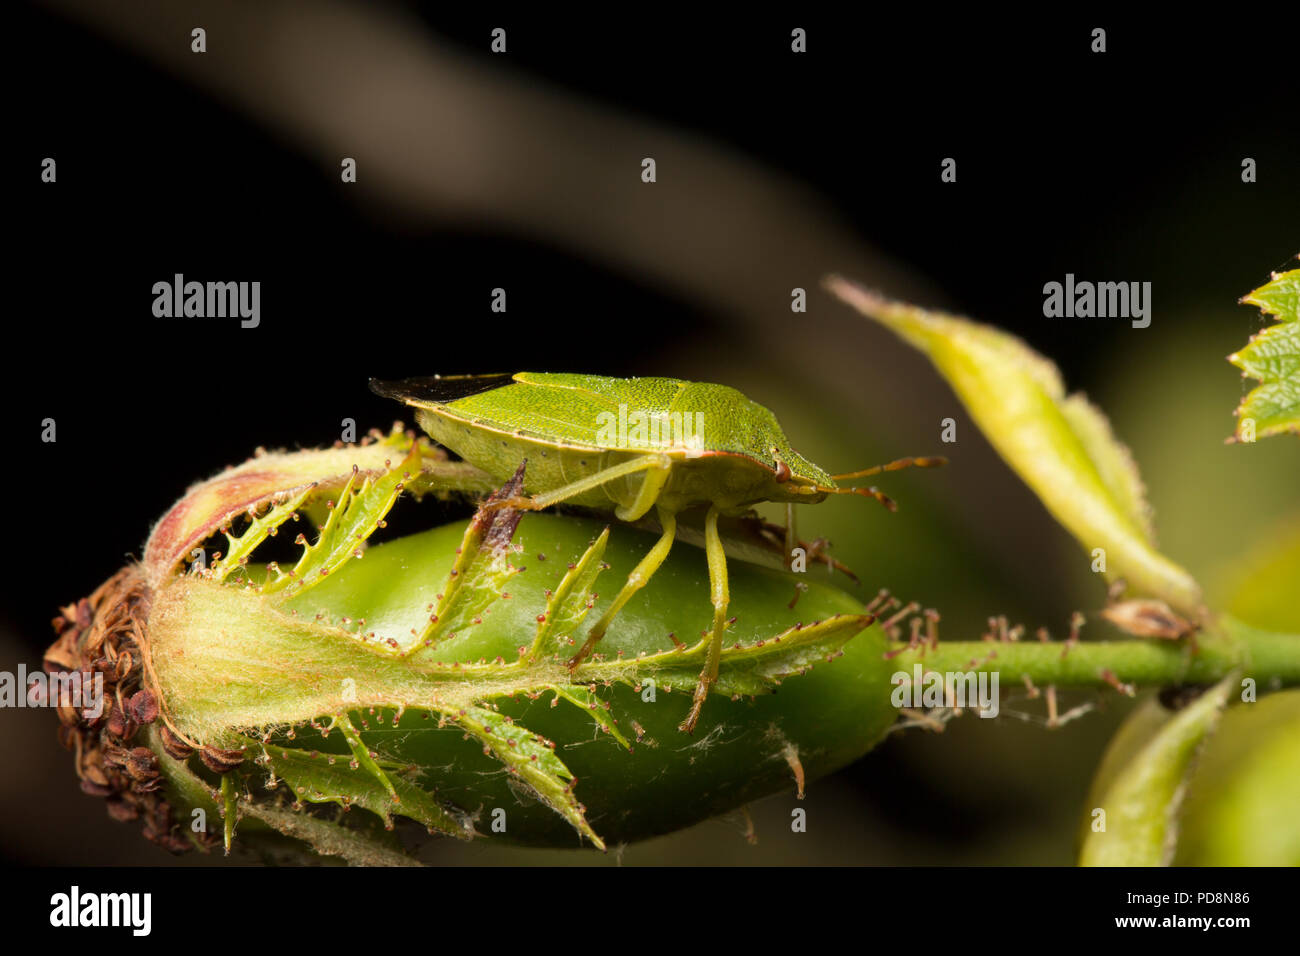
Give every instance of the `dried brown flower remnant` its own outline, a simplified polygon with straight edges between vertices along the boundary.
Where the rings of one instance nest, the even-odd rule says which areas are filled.
[[[200,751],[200,759],[213,773],[220,774],[228,773],[242,764],[244,760],[244,753],[239,750],[226,750],[210,746],[204,746]]]
[[[89,596],[69,605],[52,621],[57,638],[44,655],[44,670],[52,676],[91,672],[103,678],[104,711],[95,717],[72,706],[59,706],[59,739],[74,754],[83,792],[106,799],[109,816],[122,822],[143,819],[143,833],[149,840],[177,854],[194,848],[193,839],[215,846],[216,837],[199,834],[189,835],[181,829],[163,792],[157,756],[146,747],[129,745],[141,726],[157,722],[160,714],[157,694],[146,685],[148,650],[144,632],[151,594],[137,567],[126,567]],[[165,726],[162,739],[179,749],[184,744]]]

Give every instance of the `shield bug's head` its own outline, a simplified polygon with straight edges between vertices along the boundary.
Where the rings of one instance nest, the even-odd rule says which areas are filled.
[[[891,510],[896,509],[893,501],[873,487],[842,487],[839,482],[908,467],[933,467],[947,463],[943,458],[905,458],[884,465],[839,475],[831,474],[793,449],[773,413],[765,407],[746,398],[735,390],[719,386],[705,386],[714,404],[723,408],[726,414],[714,416],[713,421],[721,419],[722,425],[708,433],[712,447],[729,451],[737,450],[762,466],[766,476],[752,488],[748,504],[764,500],[785,503],[819,503],[831,495],[852,494],[874,498]],[[724,405],[724,400],[732,402],[730,406]]]
[[[833,477],[823,469],[787,446],[783,447],[773,445],[770,454],[775,463],[771,481],[776,486],[769,500],[784,502],[816,503],[825,499],[837,487]]]
[[[819,503],[831,495],[852,494],[874,498],[890,510],[897,510],[893,500],[873,487],[842,487],[839,482],[909,467],[936,467],[946,464],[946,459],[941,457],[910,457],[896,460],[887,464],[848,473],[832,475],[791,448],[773,417],[767,432],[773,439],[769,449],[772,466],[772,482],[768,500],[798,503]]]

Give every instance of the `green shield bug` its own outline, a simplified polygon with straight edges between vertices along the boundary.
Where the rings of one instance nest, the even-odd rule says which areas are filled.
[[[572,669],[590,653],[618,613],[664,562],[676,535],[676,514],[691,507],[706,506],[704,531],[714,613],[711,627],[702,637],[709,649],[682,731],[691,732],[717,675],[729,598],[726,560],[718,528],[719,516],[744,514],[760,501],[787,503],[787,544],[793,542],[793,504],[821,503],[831,494],[856,494],[874,498],[893,510],[893,502],[876,488],[840,487],[837,482],[912,466],[931,467],[946,463],[942,457],[908,458],[845,474],[831,475],[794,451],[772,412],[728,386],[663,378],[622,379],[579,374],[522,372],[515,374],[410,378],[393,382],[371,381],[372,391],[415,407],[417,422],[433,439],[502,482],[526,463],[523,494],[494,502],[495,506],[537,511],[564,502],[613,512],[620,521],[636,521],[655,507],[663,530],[660,538],[633,571],[569,663]]]

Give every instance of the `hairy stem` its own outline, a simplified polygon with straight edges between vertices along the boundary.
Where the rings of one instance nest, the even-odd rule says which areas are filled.
[[[1194,647],[1189,641],[1094,641],[1074,643],[1026,641],[1012,642],[941,642],[933,649],[918,648],[903,650],[894,660],[899,670],[910,672],[918,662],[926,671],[951,672],[998,672],[1002,679],[1017,680],[1027,677],[1037,684],[1068,686],[1099,686],[1108,683],[1106,671],[1120,682],[1142,684],[1209,684],[1220,680],[1237,667],[1261,684],[1300,685],[1300,636],[1260,631],[1226,617],[1219,620],[1216,628],[1197,634]]]

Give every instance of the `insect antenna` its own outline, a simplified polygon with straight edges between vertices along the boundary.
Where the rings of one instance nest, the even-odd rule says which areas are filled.
[[[924,468],[937,467],[947,464],[947,459],[943,457],[914,457],[910,456],[858,471],[830,476],[836,481],[855,479],[886,472],[890,472],[912,467],[920,467]],[[897,506],[894,501],[874,487],[860,488],[830,488],[817,486],[816,491],[831,494],[854,494],[874,498],[891,511],[897,511]]]
[[[829,494],[853,494],[876,499],[891,512],[897,510],[897,505],[892,499],[874,487],[862,488],[846,488],[814,486],[817,492]]]
[[[943,457],[905,457],[888,463],[848,473],[832,475],[833,479],[837,481],[864,477],[885,472],[890,472],[912,467],[928,468],[946,465],[949,461]]]

